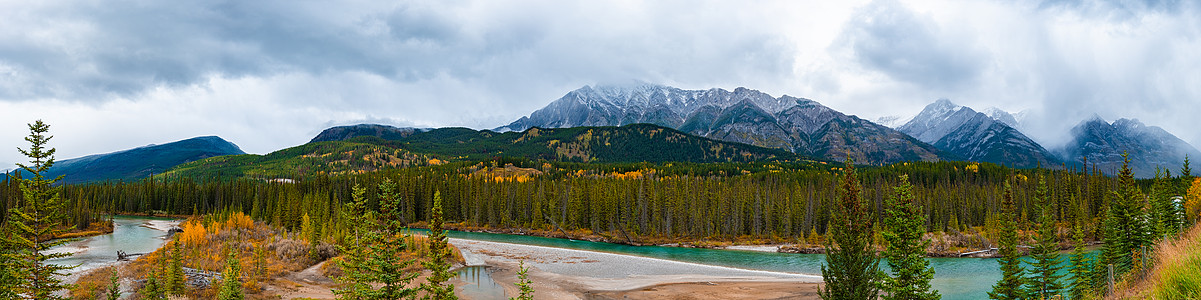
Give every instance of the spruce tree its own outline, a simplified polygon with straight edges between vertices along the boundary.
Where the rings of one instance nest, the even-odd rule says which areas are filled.
[[[427,293],[424,299],[435,300],[452,300],[457,298],[454,294],[454,286],[445,282],[454,277],[454,273],[450,272],[450,264],[448,260],[451,255],[443,225],[442,199],[438,190],[434,195],[430,218],[428,239],[429,245],[427,262],[422,263],[431,273],[427,280],[428,282],[422,285],[422,289]]]
[[[1186,154],[1184,158],[1184,159],[1181,170],[1181,177],[1185,179],[1186,183],[1192,177],[1190,165],[1190,160],[1188,155]]]
[[[533,300],[533,295],[535,291],[532,286],[532,281],[528,279],[528,274],[529,268],[524,266],[524,261],[520,261],[518,271],[517,273],[519,281],[515,283],[519,288],[520,293],[519,293],[518,297],[508,299],[512,300]]]
[[[121,295],[120,286],[120,279],[117,267],[112,267],[111,269],[109,285],[107,289],[106,298],[108,300],[116,300],[120,299]]]
[[[1002,273],[1002,279],[995,284],[992,291],[988,293],[990,299],[1006,300],[1013,299],[1026,299],[1028,294],[1025,286],[1024,269],[1021,265],[1021,257],[1017,248],[1018,230],[1016,222],[1016,211],[1012,189],[1009,183],[1005,183],[1001,204],[1001,210],[998,221],[1000,228],[998,242],[999,253],[1001,256],[998,260]]]
[[[170,257],[167,270],[165,289],[171,294],[179,295],[183,294],[185,290],[184,281],[184,276],[182,268],[182,252],[179,237],[177,236],[173,240],[170,252]]]
[[[352,189],[352,201],[345,205],[343,219],[351,226],[349,240],[343,245],[338,246],[339,250],[343,255],[339,264],[344,274],[336,279],[342,285],[332,291],[340,299],[348,299],[359,300],[374,299],[375,291],[369,284],[373,282],[368,257],[370,252],[368,248],[376,233],[374,231],[375,226],[371,212],[366,209],[367,200],[365,196],[366,189],[356,184]]]
[[[6,240],[0,239],[0,299],[14,299],[18,297],[16,290],[20,279],[18,271],[16,268],[16,257],[13,248]],[[9,236],[8,228],[0,223],[0,236]]]
[[[143,299],[158,300],[166,299],[164,288],[159,284],[158,278],[162,273],[152,269],[146,278],[143,286],[139,292],[143,297]]]
[[[1036,189],[1035,200],[1041,211],[1039,218],[1039,226],[1037,243],[1033,249],[1029,283],[1031,296],[1040,299],[1051,299],[1056,296],[1061,296],[1063,289],[1061,281],[1063,275],[1057,274],[1064,267],[1060,266],[1062,260],[1058,253],[1059,248],[1055,213],[1049,199],[1045,177],[1040,176],[1039,184]]]
[[[827,251],[826,262],[821,268],[825,285],[819,293],[823,299],[877,299],[879,290],[879,280],[882,275],[876,253],[872,246],[872,238],[873,218],[866,203],[860,198],[861,186],[852,161],[848,155],[841,184],[838,189],[839,197],[829,232],[830,237],[826,246]]]
[[[1157,167],[1156,176],[1153,181],[1149,195],[1149,210],[1146,214],[1149,218],[1151,225],[1152,241],[1164,238],[1175,234],[1178,228],[1179,216],[1176,206],[1173,202],[1171,189],[1168,183],[1169,175],[1162,174]]]
[[[1149,229],[1145,212],[1143,198],[1136,185],[1129,164],[1129,157],[1124,153],[1123,165],[1119,173],[1117,190],[1113,191],[1104,223],[1104,245],[1099,263],[1096,267],[1098,276],[1107,277],[1108,273],[1108,265],[1113,264],[1115,279],[1132,270],[1134,262],[1132,255],[1143,247],[1150,245],[1151,240],[1148,234]],[[1107,280],[1098,280],[1100,284],[1105,284]]]
[[[882,298],[890,300],[915,300],[940,299],[941,297],[937,291],[931,289],[930,282],[934,275],[934,271],[924,257],[929,241],[921,239],[925,232],[926,216],[916,202],[907,175],[899,175],[899,184],[887,201],[887,208],[884,224],[883,238],[887,242],[883,257],[887,259],[892,275],[884,278],[883,290],[885,294]]]
[[[241,272],[240,263],[238,257],[238,251],[235,247],[230,247],[225,270],[222,274],[222,282],[219,290],[217,299],[222,300],[240,300],[244,299],[244,293],[241,281]]]
[[[1088,256],[1086,248],[1083,226],[1078,222],[1074,227],[1074,232],[1073,237],[1074,243],[1074,247],[1070,261],[1070,273],[1072,280],[1069,290],[1070,299],[1084,299],[1089,293],[1094,285],[1092,276],[1090,273],[1093,268],[1092,263]]]
[[[405,287],[419,274],[405,271],[416,261],[412,259],[402,259],[409,248],[406,242],[409,236],[404,232],[406,229],[400,218],[401,210],[398,210],[400,200],[398,195],[395,191],[395,185],[389,178],[379,185],[379,199],[382,210],[380,239],[372,244],[368,260],[372,281],[383,284],[375,294],[375,299],[411,299],[416,296],[418,289]]]
[[[54,294],[66,288],[59,278],[66,276],[71,267],[48,263],[49,260],[71,256],[71,252],[55,253],[46,253],[50,248],[70,242],[65,239],[54,240],[51,238],[75,227],[60,227],[66,220],[65,200],[61,198],[59,188],[54,185],[61,177],[50,179],[44,177],[47,171],[54,165],[56,148],[46,148],[51,136],[46,136],[50,126],[39,120],[28,126],[31,134],[24,139],[30,143],[30,149],[17,149],[31,161],[29,165],[18,163],[20,169],[31,175],[32,179],[18,178],[20,189],[23,195],[23,205],[10,209],[7,221],[10,233],[1,238],[7,245],[14,245],[8,258],[11,269],[17,278],[15,286],[11,291],[24,297],[35,299],[65,299]]]

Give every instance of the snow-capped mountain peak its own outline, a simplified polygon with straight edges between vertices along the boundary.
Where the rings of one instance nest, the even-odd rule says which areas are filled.
[[[876,118],[870,121],[891,128],[897,128],[907,123],[913,119],[916,115],[907,116],[901,115],[890,115]]]
[[[1027,167],[1056,165],[1055,157],[1042,146],[1033,141],[1009,124],[1018,122],[1011,115],[997,109],[991,109],[992,114],[980,113],[970,108],[958,105],[946,99],[940,99],[925,107],[917,116],[897,129],[920,140],[973,161],[989,162],[1019,167]],[[1008,120],[998,120],[998,116]]]

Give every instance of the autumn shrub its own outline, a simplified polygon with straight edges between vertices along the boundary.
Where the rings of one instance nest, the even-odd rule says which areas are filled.
[[[79,277],[75,283],[69,289],[69,295],[71,299],[89,300],[102,298],[100,296],[107,292],[107,288],[110,282],[110,277],[113,267],[105,267],[91,270]]]

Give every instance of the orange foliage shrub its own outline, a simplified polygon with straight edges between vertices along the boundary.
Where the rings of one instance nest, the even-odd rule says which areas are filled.
[[[186,245],[194,247],[201,244],[207,240],[207,231],[204,225],[199,222],[192,220],[182,223],[181,225],[182,233],[180,233],[180,241]]]
[[[245,229],[250,229],[254,227],[254,221],[248,216],[241,212],[235,212],[224,222],[224,226],[226,230]]]

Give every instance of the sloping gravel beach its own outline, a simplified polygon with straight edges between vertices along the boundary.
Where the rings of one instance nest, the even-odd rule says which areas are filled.
[[[491,276],[505,286],[508,295],[516,295],[516,287],[512,285],[516,280],[515,272],[519,263],[523,261],[530,268],[529,277],[534,280],[537,299],[585,299],[621,297],[622,293],[636,293],[652,290],[657,286],[677,285],[683,283],[713,284],[720,282],[737,289],[739,283],[754,283],[759,286],[777,282],[782,289],[794,289],[801,287],[808,292],[821,282],[821,276],[740,269],[618,254],[537,246],[459,239],[451,238],[450,243],[459,248],[469,264],[483,264],[500,269]]]

